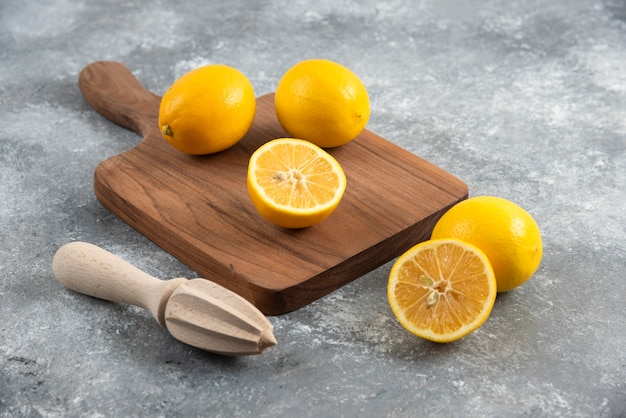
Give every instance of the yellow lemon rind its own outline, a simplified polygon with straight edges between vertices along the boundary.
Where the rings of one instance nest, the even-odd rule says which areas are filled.
[[[456,238],[472,244],[480,248],[489,258],[495,274],[499,293],[509,292],[527,282],[536,272],[540,265],[543,254],[543,247],[540,229],[532,216],[525,210],[516,204],[506,199],[495,196],[475,196],[458,203],[449,210],[439,219],[432,232],[431,239],[444,238]]]
[[[365,128],[369,120],[371,111],[369,96],[366,87],[356,74],[346,67],[336,62],[324,59],[308,59],[300,62],[291,67],[281,78],[277,86],[275,96],[275,108],[278,121],[289,135],[307,140],[323,148],[332,148],[341,146],[357,138]]]
[[[158,117],[159,130],[163,138],[173,147],[182,152],[193,155],[206,155],[223,151],[235,145],[246,135],[253,123],[256,110],[256,99],[253,87],[248,78],[236,68],[221,64],[211,64],[194,69],[180,77],[170,86],[161,99]],[[238,98],[237,102],[232,98]]]

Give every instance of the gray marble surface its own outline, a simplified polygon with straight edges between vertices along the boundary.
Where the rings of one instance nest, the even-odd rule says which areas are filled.
[[[551,1],[457,0],[323,0],[139,1],[1,0],[0,11],[0,417],[351,416],[375,417],[444,416],[620,417],[626,415],[626,152],[626,3],[622,0],[555,0]],[[97,164],[138,144],[138,136],[112,124],[93,111],[78,92],[77,75],[83,67],[94,60],[121,60],[152,91],[161,95],[175,78],[200,65],[219,62],[237,67],[250,78],[258,95],[273,91],[282,73],[296,61],[319,56],[340,62],[357,72],[370,92],[373,112],[367,128],[463,179],[472,195],[493,194],[513,200],[535,216],[544,237],[544,259],[536,275],[526,285],[498,298],[491,317],[482,328],[459,342],[440,346],[413,337],[396,322],[386,300],[389,263],[301,310],[272,318],[279,344],[258,357],[226,358],[192,349],[172,339],[145,310],[84,297],[63,288],[54,278],[49,264],[57,247],[76,239],[100,245],[159,278],[194,277],[193,272],[108,212],[94,197],[92,175]]]

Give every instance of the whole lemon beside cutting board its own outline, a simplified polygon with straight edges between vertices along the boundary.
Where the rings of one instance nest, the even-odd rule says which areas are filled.
[[[215,153],[227,149],[241,140],[249,130],[253,122],[256,109],[256,98],[252,85],[245,75],[235,68],[220,63],[197,68],[185,74],[174,82],[162,97],[158,118],[161,134],[173,147],[185,153],[198,155]]]
[[[458,203],[443,215],[434,227],[431,238],[456,238],[472,244],[484,251],[493,267],[499,292],[507,292],[523,284],[535,273],[539,266],[543,252],[541,233],[536,222],[528,212],[516,204],[506,199],[493,196],[477,196]]]

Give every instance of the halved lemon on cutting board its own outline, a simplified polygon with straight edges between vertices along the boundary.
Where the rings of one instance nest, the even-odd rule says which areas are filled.
[[[494,304],[497,292],[496,282],[493,270],[485,254],[477,247],[457,239],[440,239],[422,242],[411,248],[398,258],[391,269],[388,284],[388,300],[394,314],[402,326],[418,337],[437,342],[449,342],[457,340],[476,330],[487,320]]]
[[[346,176],[339,162],[326,151],[308,141],[291,138],[280,138],[265,143],[254,152],[249,160],[247,179],[248,192],[255,207],[264,218],[279,226],[292,229],[309,227],[318,223],[327,218],[338,207],[346,188]]]

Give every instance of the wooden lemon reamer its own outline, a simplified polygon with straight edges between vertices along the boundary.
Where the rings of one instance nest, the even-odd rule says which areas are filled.
[[[273,333],[273,326],[257,308],[239,295],[208,280],[200,278],[194,279],[177,278],[169,280],[160,280],[147,274],[124,260],[97,246],[82,242],[72,242],[61,247],[55,255],[52,264],[54,274],[61,283],[72,290],[94,297],[120,303],[132,304],[149,310],[160,325],[166,327],[174,338],[194,347],[219,354],[236,356],[258,354],[277,343]]]

